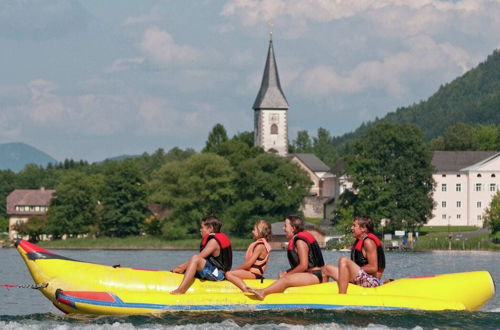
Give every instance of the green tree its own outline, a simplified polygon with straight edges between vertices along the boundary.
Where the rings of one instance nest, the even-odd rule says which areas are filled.
[[[84,234],[95,231],[97,223],[97,208],[99,197],[99,193],[103,186],[104,179],[102,175],[93,175],[89,176],[79,171],[72,170],[67,172],[62,176],[61,181],[56,187],[56,191],[54,197],[51,202],[49,210],[47,214],[48,224],[48,231],[56,238],[60,237],[65,234],[72,236],[80,234]]]
[[[1,181],[0,188],[0,217],[7,217],[6,210],[6,198],[12,191],[16,189],[16,174],[10,170],[0,170],[0,183]]]
[[[235,134],[231,140],[236,141],[240,141],[246,144],[247,146],[251,148],[254,147],[254,132],[244,131],[246,132],[237,133],[236,136]]]
[[[493,197],[491,201],[490,205],[485,212],[485,225],[489,228],[491,229],[493,235],[494,235],[498,232],[500,232],[500,191],[498,191]]]
[[[226,130],[223,125],[218,123],[212,129],[208,136],[205,147],[202,151],[203,152],[213,152],[215,148],[216,148],[222,143],[227,142],[228,138]]]
[[[292,148],[291,152],[296,153],[312,153],[313,151],[313,147],[311,139],[307,131],[306,130],[302,130],[297,132],[297,138],[293,141],[291,146]]]
[[[495,125],[477,125],[473,127],[471,132],[472,138],[472,145],[475,146],[475,150],[490,151],[495,151],[500,149],[498,142],[500,138],[499,133],[500,135],[500,127]]]
[[[149,214],[147,203],[147,197],[143,177],[135,165],[129,160],[118,162],[111,162],[106,164],[104,184],[101,195],[100,218],[100,230],[103,235],[113,237],[123,237],[140,234],[144,221]]]
[[[8,225],[8,221],[9,222],[7,218],[3,216],[0,216],[0,233],[7,232],[9,231]]]
[[[254,158],[244,161],[237,167],[234,182],[237,192],[235,202],[227,211],[230,229],[235,235],[246,236],[250,233],[255,220],[260,217],[270,220],[282,220],[286,215],[297,213],[304,198],[308,193],[308,189],[312,184],[306,173],[296,164],[285,158],[267,153],[263,153]]]
[[[158,203],[172,210],[170,216],[164,220],[162,231],[164,236],[172,239],[184,237],[189,234],[194,234],[198,232],[200,219],[209,214],[221,215],[232,201],[234,194],[232,183],[234,172],[228,161],[222,157],[212,153],[204,153],[195,155],[183,161],[176,161],[165,164],[160,170],[156,172],[150,186],[152,202]]]
[[[415,125],[400,125],[385,123],[378,123],[369,129],[366,135],[355,142],[355,155],[348,158],[346,171],[353,183],[353,189],[355,193],[347,192],[340,196],[338,213],[350,214],[340,209],[352,206],[354,215],[365,215],[373,217],[377,222],[384,218],[391,219],[390,225],[394,228],[407,228],[411,229],[426,223],[432,214],[433,202],[431,195],[433,188],[431,157],[431,152],[426,148],[421,131]]]
[[[473,150],[475,149],[474,142],[472,136],[472,130],[470,126],[466,124],[462,123],[458,123],[454,125],[449,127],[445,131],[443,135],[444,147],[446,151],[462,151]]]
[[[317,132],[317,137],[313,137],[313,144],[312,149],[314,154],[329,166],[332,167],[336,160],[336,155],[335,150],[333,144],[333,139],[327,129],[319,128]]]
[[[43,234],[47,234],[47,225],[48,221],[46,216],[35,216],[28,219],[28,221],[18,224],[14,225],[14,230],[16,230],[20,236],[25,236],[25,235],[29,236],[29,241],[34,243],[38,242]]]

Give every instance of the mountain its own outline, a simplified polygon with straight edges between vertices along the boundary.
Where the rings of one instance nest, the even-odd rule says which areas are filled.
[[[460,122],[470,125],[481,124],[500,124],[500,50],[495,50],[485,61],[451,82],[440,87],[438,91],[425,101],[406,107],[400,108],[380,119],[362,125],[353,132],[335,138],[334,144],[339,145],[361,136],[366,129],[378,121],[383,121],[400,124],[407,123],[415,124],[422,129],[425,139],[428,141],[443,134],[446,128]]]
[[[31,163],[37,164],[41,166],[45,166],[49,163],[57,164],[57,160],[45,153],[25,143],[5,143],[0,145],[0,170],[5,170],[9,169],[15,172],[18,172],[24,168],[26,164]]]

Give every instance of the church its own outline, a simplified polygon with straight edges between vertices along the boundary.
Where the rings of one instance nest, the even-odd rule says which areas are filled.
[[[262,147],[265,151],[274,152],[283,157],[288,157],[302,168],[310,177],[312,184],[309,191],[309,195],[305,199],[301,210],[306,217],[328,219],[333,215],[327,206],[333,201],[335,189],[335,177],[331,172],[329,167],[313,154],[288,154],[288,112],[289,106],[281,86],[275,56],[271,34],[261,85],[253,106],[254,114],[254,140],[255,146]]]

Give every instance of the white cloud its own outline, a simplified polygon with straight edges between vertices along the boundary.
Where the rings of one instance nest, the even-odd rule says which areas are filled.
[[[161,15],[159,13],[159,8],[155,6],[151,8],[150,12],[146,14],[135,16],[131,16],[127,18],[123,24],[124,25],[132,25],[148,23],[155,23],[161,21],[162,19]]]
[[[142,50],[152,58],[156,62],[160,64],[165,64],[174,61],[184,62],[185,61],[191,61],[195,60],[200,56],[199,51],[192,47],[180,45],[176,44],[172,36],[168,32],[164,31],[157,27],[151,27],[145,31],[141,44]]]
[[[438,71],[445,72],[449,71],[454,72],[458,75],[464,73],[470,65],[471,60],[466,51],[448,43],[438,44],[429,37],[418,37],[408,40],[409,50],[391,54],[380,60],[371,60],[360,63],[350,71],[344,73],[332,66],[319,65],[303,72],[301,87],[311,95],[327,95],[331,93],[345,93],[350,94],[359,93],[369,89],[383,89],[392,97],[402,97],[411,92],[408,90],[409,82],[418,80],[425,81],[425,77]]]
[[[28,86],[31,91],[31,103],[28,109],[30,117],[33,121],[43,125],[60,122],[65,111],[64,106],[60,99],[53,93],[57,88],[56,84],[50,81],[40,79],[29,82]]]
[[[140,57],[135,58],[117,59],[110,65],[106,68],[106,72],[109,73],[116,72],[120,72],[128,70],[133,67],[137,66],[144,63],[144,58]]]

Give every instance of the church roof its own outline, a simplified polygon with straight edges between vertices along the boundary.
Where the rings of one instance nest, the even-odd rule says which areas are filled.
[[[260,89],[253,106],[253,109],[275,109],[288,110],[288,104],[281,87],[273,48],[272,39],[270,39],[267,57],[263,76]]]

